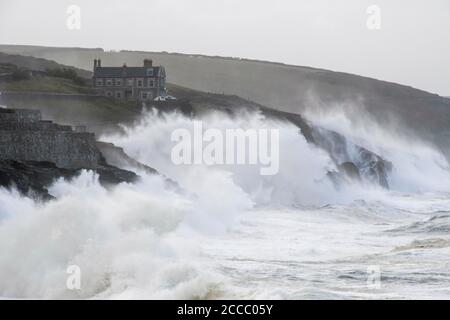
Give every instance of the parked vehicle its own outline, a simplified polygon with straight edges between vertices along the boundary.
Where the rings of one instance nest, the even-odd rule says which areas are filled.
[[[173,100],[177,100],[177,98],[173,96],[167,95],[165,96],[158,96],[153,99],[153,101],[164,101]]]

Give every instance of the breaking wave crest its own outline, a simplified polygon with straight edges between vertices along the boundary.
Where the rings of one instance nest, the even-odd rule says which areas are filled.
[[[329,204],[346,204],[358,199],[371,200],[385,197],[386,191],[376,187],[349,184],[337,190],[327,177],[327,173],[334,168],[334,164],[325,152],[308,143],[295,126],[277,121],[264,119],[260,114],[247,114],[237,118],[214,114],[203,118],[204,127],[225,130],[231,128],[276,128],[280,130],[280,171],[275,176],[260,176],[258,166],[248,165],[207,166],[203,165],[174,165],[170,158],[172,145],[169,134],[178,128],[192,129],[192,119],[176,113],[160,116],[148,112],[137,125],[124,128],[125,134],[101,137],[103,141],[111,142],[123,148],[127,154],[178,183],[183,192],[167,189],[163,177],[139,172],[141,179],[135,184],[123,183],[108,189],[100,185],[97,174],[83,170],[79,176],[69,181],[61,179],[55,182],[48,191],[57,198],[51,202],[41,203],[24,197],[14,190],[0,189],[0,296],[18,298],[171,298],[179,299],[212,298],[227,295],[227,283],[209,256],[205,256],[199,243],[209,235],[225,234],[239,222],[240,218],[256,208],[317,208]],[[406,173],[400,172],[391,177],[394,188],[412,182],[432,189],[447,188],[446,184],[426,184],[424,175],[414,179],[408,178]],[[66,286],[68,265],[78,265],[82,273],[82,290],[68,290]],[[385,155],[396,155],[394,148]]]

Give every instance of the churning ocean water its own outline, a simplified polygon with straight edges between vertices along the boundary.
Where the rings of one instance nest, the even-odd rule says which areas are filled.
[[[14,190],[0,189],[0,296],[5,298],[210,299],[223,298],[254,299],[371,299],[450,298],[450,176],[447,163],[438,152],[424,145],[390,137],[381,130],[373,130],[368,134],[339,122],[342,127],[334,129],[391,161],[394,169],[389,176],[390,190],[367,184],[349,182],[337,189],[325,175],[334,166],[328,155],[308,143],[293,125],[265,120],[257,115],[247,115],[237,120],[212,115],[203,121],[206,126],[223,130],[227,128],[278,128],[280,132],[280,166],[277,176],[260,176],[257,166],[174,165],[171,160],[170,132],[180,127],[191,128],[192,120],[176,114],[158,118],[148,113],[139,124],[125,129],[125,134],[100,138],[124,148],[126,153],[178,183],[179,188],[168,187],[163,177],[136,171],[143,178],[135,184],[121,184],[110,189],[101,186],[95,173],[86,170],[72,181],[58,180],[49,189],[57,200],[41,203],[24,197]],[[77,265],[81,272],[81,290],[67,290],[67,267]],[[319,125],[330,126],[328,119],[315,119]]]

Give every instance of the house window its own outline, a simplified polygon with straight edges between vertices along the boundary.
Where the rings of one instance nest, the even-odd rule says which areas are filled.
[[[150,91],[146,91],[148,92],[141,92],[141,99],[144,100],[151,100],[153,96],[152,92]]]
[[[139,87],[143,87],[143,80],[137,80],[137,86]]]
[[[155,84],[154,80],[150,79],[149,82],[149,87],[154,87]]]
[[[103,79],[97,79],[96,81],[96,85],[99,86],[103,86]]]
[[[148,68],[147,71],[147,76],[153,76],[153,68]]]
[[[113,84],[113,83],[112,79],[107,79],[106,82],[106,86],[112,86]]]
[[[106,96],[108,97],[112,97],[113,95],[111,91],[106,91]]]
[[[132,79],[128,79],[127,82],[127,86],[131,86],[131,88],[134,84],[134,80]]]
[[[121,99],[122,97],[122,93],[119,91],[117,91],[116,94],[116,98]]]
[[[115,85],[118,86],[122,86],[122,80],[120,79],[115,79]]]

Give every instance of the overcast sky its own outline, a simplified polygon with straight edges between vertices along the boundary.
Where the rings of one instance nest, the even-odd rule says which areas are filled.
[[[0,0],[0,43],[60,46],[101,47],[108,49],[122,49],[195,53],[260,59],[322,68],[358,74],[409,85],[450,97],[450,0],[288,0],[57,0]],[[68,16],[67,7],[72,4],[78,5],[81,10],[81,30],[70,30],[66,25]],[[367,7],[376,4],[381,10],[381,30],[370,30],[367,26]]]

